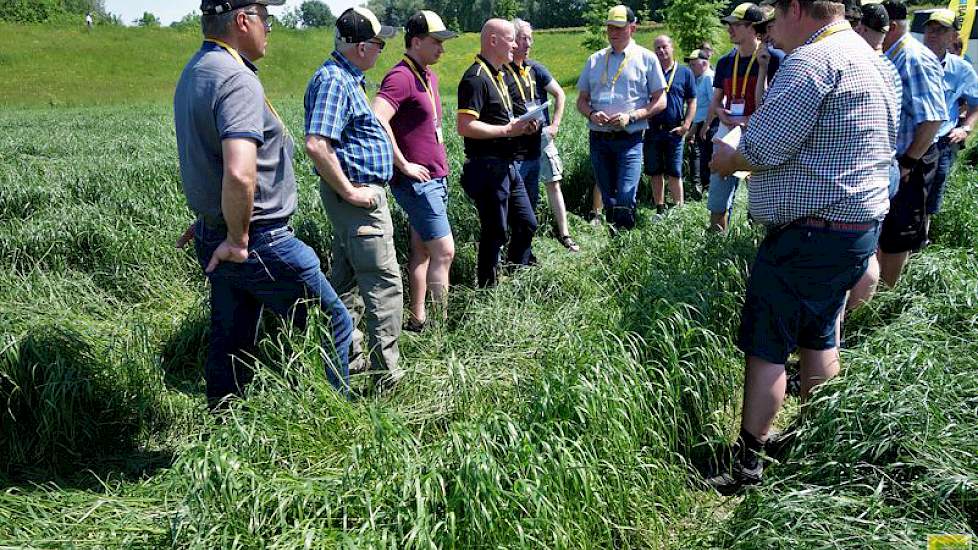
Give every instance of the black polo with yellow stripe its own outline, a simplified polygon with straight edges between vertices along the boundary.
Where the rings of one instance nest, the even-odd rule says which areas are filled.
[[[507,71],[496,70],[482,55],[477,55],[476,60],[464,73],[458,85],[458,115],[467,114],[486,124],[503,126],[508,124],[513,116],[518,116],[527,112],[514,79],[507,77]],[[516,150],[516,141],[512,138],[474,139],[467,137],[463,139],[465,154],[468,158],[491,157],[512,159]]]

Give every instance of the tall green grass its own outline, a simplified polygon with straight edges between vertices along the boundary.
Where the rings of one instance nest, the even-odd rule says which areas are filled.
[[[206,286],[190,253],[171,248],[190,217],[181,195],[169,109],[161,106],[44,109],[9,109],[0,114],[0,399],[0,546],[162,547],[320,547],[791,548],[922,547],[928,533],[976,531],[978,292],[974,243],[974,168],[962,165],[955,173],[944,214],[934,222],[938,244],[913,259],[906,279],[896,291],[883,292],[847,324],[854,346],[844,353],[845,374],[818,392],[793,454],[768,470],[765,484],[742,499],[724,499],[704,490],[693,467],[713,443],[729,438],[739,404],[743,360],[732,344],[750,261],[759,235],[739,214],[728,237],[706,234],[703,205],[691,204],[655,224],[646,209],[639,229],[614,239],[572,215],[572,229],[584,246],[581,255],[570,255],[543,231],[535,246],[543,265],[508,276],[494,291],[472,289],[478,224],[473,209],[454,183],[449,205],[459,251],[449,321],[420,336],[404,335],[401,349],[409,375],[393,395],[346,402],[325,381],[318,345],[326,324],[316,315],[305,332],[268,332],[259,349],[255,384],[225,423],[216,425],[204,411],[201,367],[206,347]],[[583,120],[571,114],[558,137],[568,170],[564,191],[576,214],[585,211],[591,182]],[[330,233],[306,159],[300,157],[297,232],[326,258]],[[281,110],[291,129],[300,128],[301,104],[286,99]],[[453,174],[460,170],[460,142],[448,136]],[[396,209],[399,251],[406,250],[406,220]]]

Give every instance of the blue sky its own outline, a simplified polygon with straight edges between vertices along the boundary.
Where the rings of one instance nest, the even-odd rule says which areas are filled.
[[[119,15],[126,24],[131,24],[133,20],[139,18],[146,11],[153,12],[165,26],[193,11],[199,11],[200,0],[105,0],[106,11]],[[347,8],[366,2],[365,0],[324,0],[336,17]],[[299,6],[303,0],[288,0],[284,6],[270,8],[270,12],[274,15],[280,15],[286,11]]]

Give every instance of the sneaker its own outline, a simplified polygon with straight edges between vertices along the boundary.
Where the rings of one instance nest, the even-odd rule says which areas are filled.
[[[402,328],[405,331],[417,333],[422,333],[426,329],[427,325],[427,320],[420,321],[416,319],[412,314]]]
[[[787,455],[797,440],[797,424],[793,423],[783,430],[770,435],[764,446],[764,450],[765,454],[774,459],[781,460]]]
[[[557,240],[566,248],[572,252],[579,252],[580,248],[578,244],[568,235],[564,235],[557,238]]]
[[[706,483],[723,496],[729,496],[737,494],[745,487],[760,484],[762,480],[763,464],[760,458],[754,455],[752,460],[747,460],[747,453],[740,451],[738,447],[733,447],[726,456],[722,457],[716,471],[706,477]]]

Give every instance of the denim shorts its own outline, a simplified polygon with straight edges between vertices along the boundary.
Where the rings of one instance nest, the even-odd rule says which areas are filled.
[[[835,328],[836,320],[844,305],[846,294],[865,272],[869,259],[875,252],[879,235],[879,225],[867,231],[842,231],[793,225],[786,228],[773,230],[762,241],[750,273],[738,337],[738,347],[748,356],[754,356],[775,364],[784,364],[791,352],[797,347],[815,350],[825,350],[837,346]]]
[[[448,191],[447,177],[443,177],[424,182],[417,181],[397,172],[391,183],[390,187],[396,201],[407,215],[410,225],[421,237],[423,241],[429,241],[451,235],[451,230],[447,213]]]
[[[667,130],[650,130],[645,132],[644,151],[645,173],[651,176],[664,175],[671,177],[681,177],[682,171],[684,140],[682,136],[678,136]]]
[[[739,183],[739,179],[733,175],[724,177],[712,172],[710,179],[707,201],[707,205],[708,211],[714,214],[721,214],[732,210],[734,200]]]

